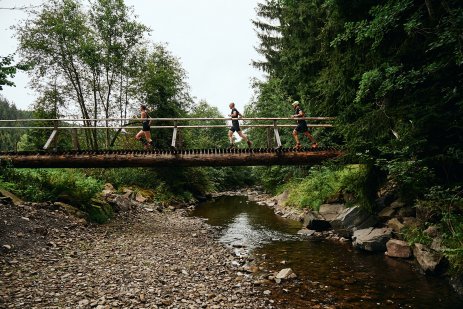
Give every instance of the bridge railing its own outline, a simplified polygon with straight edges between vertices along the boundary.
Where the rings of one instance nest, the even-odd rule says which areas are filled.
[[[245,122],[239,126],[245,128],[262,128],[273,129],[274,137],[278,148],[282,146],[279,132],[279,128],[295,127],[294,121],[303,120],[309,121],[308,127],[317,128],[329,128],[334,126],[329,123],[309,123],[313,121],[331,121],[335,119],[334,117],[303,117],[299,118],[285,117],[255,118],[232,118],[147,118],[143,119],[137,118],[101,118],[85,119],[81,118],[47,119],[18,119],[0,120],[0,130],[13,129],[30,129],[53,130],[43,148],[46,150],[55,141],[60,130],[70,130],[73,136],[73,140],[77,140],[77,130],[86,129],[90,130],[109,129],[118,130],[119,133],[122,129],[140,129],[140,125],[134,125],[144,120],[163,122],[173,122],[173,124],[165,125],[150,125],[154,129],[173,129],[171,146],[176,148],[176,142],[178,129],[211,128],[227,128],[231,126],[225,121],[237,120]],[[190,121],[200,122],[215,121],[224,121],[224,124],[206,124],[202,125],[192,124],[178,124]],[[50,122],[50,126],[44,125],[22,125],[18,126],[17,124],[35,123],[33,122]],[[247,121],[258,122],[267,122],[266,124],[246,123]],[[75,142],[73,146],[77,149],[81,147]],[[111,147],[115,141],[115,137],[111,143]],[[293,124],[286,123],[291,120]],[[16,124],[7,126],[3,124]],[[84,125],[78,125],[81,121]],[[122,122],[127,122],[121,126]]]

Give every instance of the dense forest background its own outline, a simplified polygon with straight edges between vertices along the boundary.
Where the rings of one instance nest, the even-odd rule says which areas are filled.
[[[318,167],[222,168],[177,169],[173,170],[153,169],[96,170],[80,171],[83,179],[95,179],[96,188],[107,180],[117,186],[134,185],[151,187],[170,199],[187,199],[209,191],[252,184],[262,185],[273,194],[289,190],[291,206],[317,208],[328,197],[341,192],[348,192],[352,201],[375,211],[381,192],[387,192],[426,213],[426,223],[441,225],[449,237],[446,245],[454,250],[454,256],[463,257],[463,64],[463,3],[459,0],[433,1],[393,0],[377,1],[265,0],[258,5],[254,25],[260,41],[257,48],[264,60],[253,62],[254,66],[266,73],[266,79],[253,81],[255,96],[245,109],[245,115],[255,117],[286,117],[292,113],[291,103],[297,99],[309,116],[336,116],[335,128],[313,131],[320,145],[344,147],[347,154],[343,159]],[[0,117],[5,118],[48,118],[73,116],[86,119],[133,116],[140,102],[146,103],[155,117],[221,117],[219,111],[205,102],[194,102],[190,94],[185,72],[179,61],[164,45],[149,43],[147,27],[137,21],[132,9],[121,0],[96,0],[89,6],[78,0],[51,0],[16,27],[19,44],[20,63],[13,67],[11,57],[2,57],[0,85],[10,85],[15,68],[29,70],[34,88],[40,95],[30,112],[19,111],[4,99],[0,100]],[[47,132],[16,132],[1,131],[1,150],[16,148],[27,150],[40,148],[46,140]],[[206,132],[183,132],[178,142],[184,147],[226,147],[226,131],[211,129]],[[12,187],[20,179],[33,178],[45,188],[58,177],[35,171],[16,171],[11,169],[3,172],[3,182]],[[104,131],[82,130],[81,144],[91,149],[106,148],[115,133],[109,129]],[[140,147],[133,139],[134,132],[129,131],[117,139],[116,147]],[[266,132],[254,128],[248,132],[256,145],[267,145]],[[160,147],[168,146],[170,132],[158,131],[154,135]],[[38,196],[33,188],[16,186],[16,190],[32,198]],[[289,130],[281,133],[286,147],[294,144]],[[71,147],[70,138],[61,138],[60,148]],[[88,120],[81,125],[89,127],[103,124]]]

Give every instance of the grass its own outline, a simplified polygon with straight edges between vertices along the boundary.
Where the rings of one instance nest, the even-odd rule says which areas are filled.
[[[283,185],[280,191],[288,190],[289,194],[289,198],[286,204],[289,206],[303,208],[309,208],[314,210],[318,210],[321,204],[325,203],[327,199],[341,193],[347,193],[353,196],[353,200],[348,203],[356,202],[365,207],[369,207],[370,203],[367,198],[364,192],[367,170],[365,166],[361,165],[348,165],[340,168],[336,167],[326,166],[312,168],[308,176],[301,178],[293,178],[290,182]]]

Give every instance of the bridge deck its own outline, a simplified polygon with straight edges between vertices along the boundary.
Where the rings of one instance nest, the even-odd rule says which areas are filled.
[[[0,165],[20,168],[95,168],[118,167],[148,167],[203,166],[238,166],[279,165],[311,165],[318,164],[322,161],[340,156],[343,152],[334,148],[323,148],[311,149],[305,148],[297,150],[290,148],[275,149],[271,148],[255,148],[251,149],[218,149],[168,150],[112,150],[90,151],[69,151],[47,152],[42,151],[32,152],[6,152],[0,153]]]

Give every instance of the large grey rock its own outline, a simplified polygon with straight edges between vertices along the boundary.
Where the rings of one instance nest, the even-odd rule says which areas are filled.
[[[411,247],[410,246],[407,242],[400,240],[394,239],[390,239],[386,244],[387,251],[386,254],[387,256],[401,258],[410,258],[412,255]]]
[[[339,234],[346,237],[351,237],[354,230],[363,229],[374,226],[377,222],[376,218],[367,211],[358,206],[353,207],[344,209],[334,220],[330,221],[332,228]]]
[[[312,212],[312,211],[304,215],[303,227],[304,227],[310,230],[321,231],[325,231],[330,229],[331,227],[330,223],[327,221],[318,212]]]
[[[393,208],[389,206],[381,210],[378,214],[378,218],[383,221],[386,221],[394,217],[396,210]]]
[[[368,251],[382,251],[382,252],[386,251],[386,245],[387,241],[391,238],[392,234],[392,229],[386,228],[368,228],[354,231],[353,238],[353,246],[359,249],[362,249]]]
[[[414,245],[413,252],[422,270],[426,273],[434,274],[435,273],[439,273],[443,270],[445,266],[445,262],[442,254],[433,250],[425,245],[418,243]]]
[[[319,214],[321,215],[328,221],[334,220],[340,213],[346,209],[346,208],[344,204],[324,204],[320,206],[319,210]]]

